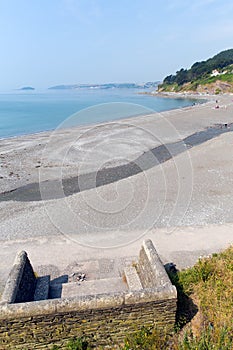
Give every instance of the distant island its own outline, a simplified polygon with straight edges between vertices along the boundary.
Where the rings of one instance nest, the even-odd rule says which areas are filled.
[[[233,93],[233,49],[229,49],[221,52],[205,61],[197,62],[192,65],[190,69],[183,69],[183,68],[176,72],[176,74],[167,76],[163,81],[163,83],[158,85],[158,92],[182,92],[215,94],[226,93]]]
[[[64,85],[60,85],[49,87],[49,89],[58,90],[65,90],[84,89],[102,89],[127,88],[131,88],[140,89],[138,88],[144,89],[153,88],[157,88],[159,82],[157,81],[155,82],[148,82],[140,84],[134,83],[115,83],[95,84],[82,84]]]
[[[35,90],[35,88],[28,86],[26,86],[19,89],[20,90]]]

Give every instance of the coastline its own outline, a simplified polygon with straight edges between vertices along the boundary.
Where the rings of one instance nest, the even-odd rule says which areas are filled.
[[[166,98],[172,98],[176,97],[185,99],[187,98],[196,99],[200,99],[204,98],[204,100],[209,101],[214,101],[219,98],[221,99],[224,98],[228,99],[232,97],[233,99],[233,93],[215,94],[210,94],[202,93],[196,92],[198,93],[184,92],[158,92],[156,89],[155,91],[148,92],[144,92],[140,93],[143,94],[153,96],[160,96]]]
[[[226,123],[230,126],[233,121],[233,110],[232,95],[224,96],[218,95],[220,109],[215,109],[215,98],[206,103],[176,110],[171,110],[161,113],[135,117],[88,126],[60,130],[53,140],[54,144],[50,150],[54,152],[55,157],[50,160],[49,167],[44,167],[41,159],[51,136],[51,131],[0,140],[1,154],[0,202],[1,214],[0,237],[2,248],[0,254],[2,263],[0,267],[0,291],[18,248],[27,250],[40,271],[40,264],[57,266],[59,273],[65,269],[70,261],[111,256],[131,255],[135,248],[140,245],[144,237],[152,238],[164,262],[174,262],[179,267],[184,267],[194,263],[200,255],[207,254],[223,248],[233,243],[232,231],[233,217],[232,203],[233,189],[232,177],[233,165],[231,153],[232,141],[232,130],[221,129]],[[166,197],[166,207],[161,217],[146,234],[141,236],[144,222],[140,222],[135,231],[126,231],[126,235],[130,237],[138,230],[138,240],[123,247],[111,249],[95,249],[78,243],[61,234],[58,228],[54,226],[47,214],[43,202],[26,196],[35,190],[27,185],[38,184],[41,169],[45,171],[48,181],[56,179],[59,160],[64,151],[64,145],[73,138],[82,140],[74,159],[73,152],[63,165],[63,177],[72,179],[77,173],[77,165],[90,150],[94,149],[84,169],[79,169],[84,175],[98,170],[103,153],[95,153],[103,140],[113,146],[106,148],[106,159],[112,158],[112,162],[106,163],[104,169],[120,169],[121,165],[128,169],[128,164],[149,150],[158,148],[157,160],[162,152],[159,148],[162,140],[165,145],[172,145],[183,140],[192,140],[192,134],[197,138],[196,145],[187,145],[187,151],[178,153],[174,157],[144,171],[117,181],[118,186],[127,186],[125,179],[136,189],[140,189],[134,204],[134,212],[140,207],[143,193],[147,192],[143,178],[146,174],[147,180],[159,178],[161,170],[167,180]],[[182,166],[183,162],[187,160],[187,156],[191,159],[192,169],[192,194],[190,203],[187,207],[183,220],[175,226],[172,234],[167,233],[167,211],[176,200],[178,194],[174,193],[174,181],[177,176],[176,165]],[[104,234],[98,226],[104,222],[110,224],[107,216],[99,219],[94,214],[92,220],[96,219],[96,227],[89,229],[83,224],[79,225],[78,232],[81,242],[88,238],[93,245],[104,239],[105,234],[117,239],[122,236],[122,232],[108,229]],[[65,199],[71,205],[75,205],[76,211],[82,213],[83,209],[82,194],[94,201],[95,191],[91,188],[81,193],[74,193]],[[99,186],[99,190],[105,198],[114,198],[116,181]],[[49,208],[55,208],[63,203],[62,199],[47,200]],[[189,178],[189,174],[180,167],[181,181]],[[159,181],[154,190],[158,197],[163,195]],[[221,131],[199,142],[210,130]],[[163,129],[164,122],[171,126],[171,130]],[[2,193],[7,191],[11,193],[8,199]],[[124,144],[124,148],[116,146],[120,141]],[[151,204],[156,207],[152,197]],[[126,160],[122,161],[122,153]],[[111,143],[116,139],[117,143]]]
[[[138,95],[142,95],[157,96],[164,98],[178,99],[178,98],[183,100],[188,99],[193,99],[198,100],[198,98],[194,96],[189,96],[172,93],[170,93],[174,95],[169,95],[161,93],[153,92],[137,92]],[[33,135],[39,135],[43,133],[52,133],[52,132],[57,129],[51,128],[53,129],[48,129],[40,131],[38,131],[22,134],[10,136],[2,137],[0,137],[0,142],[1,140],[12,139],[21,137],[25,137]],[[117,122],[118,120],[135,118],[138,116],[136,115],[131,115],[133,116],[118,118],[120,119],[115,119],[98,122],[84,123],[77,126],[78,127],[92,126],[105,124],[111,122]],[[170,108],[161,112],[159,112],[151,110],[152,112],[150,113],[163,113],[172,110],[180,109],[180,108],[184,109],[192,107],[192,105],[185,107],[178,107]],[[208,98],[205,98],[202,104],[208,102]],[[138,115],[139,116],[143,116],[144,114],[143,113]],[[147,108],[146,105],[145,108]]]

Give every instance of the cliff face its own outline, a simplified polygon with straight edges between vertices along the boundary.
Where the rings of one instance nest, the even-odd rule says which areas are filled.
[[[224,82],[220,80],[216,80],[215,82],[204,84],[197,84],[196,86],[191,83],[187,83],[183,85],[181,86],[183,87],[177,87],[177,85],[175,85],[167,87],[162,87],[158,88],[158,92],[180,92],[194,94],[199,94],[201,93],[214,95],[213,94],[233,93],[233,84],[229,82]]]
[[[216,81],[216,82],[204,85],[198,85],[196,91],[196,92],[201,93],[217,94],[226,93],[232,93],[233,91],[233,84],[227,83],[228,82],[223,82],[219,80]]]

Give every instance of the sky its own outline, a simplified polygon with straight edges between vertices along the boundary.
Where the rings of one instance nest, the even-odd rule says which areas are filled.
[[[0,89],[12,89],[24,86],[32,86],[36,88],[46,88],[50,86],[61,84],[90,83],[125,82],[141,82],[162,80],[165,76],[175,72],[181,68],[189,68],[194,62],[204,60],[223,50],[233,47],[233,0],[228,0],[87,0],[0,0]]]

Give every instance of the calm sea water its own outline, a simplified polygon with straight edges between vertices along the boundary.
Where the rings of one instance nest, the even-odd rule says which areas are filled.
[[[142,114],[143,110],[142,106],[156,112],[185,107],[193,104],[194,100],[164,98],[138,94],[139,90],[133,89],[89,90],[79,89],[81,90],[49,90],[45,92],[26,91],[18,91],[14,93],[0,93],[0,138],[5,138],[55,129],[65,120],[70,116],[77,112],[89,107],[105,103],[110,103],[135,104],[140,106],[133,108],[123,108],[125,113],[111,113],[111,106],[109,104],[108,113],[95,113],[93,108],[93,113],[81,113],[76,120],[79,125],[96,123],[124,117],[128,117],[134,114]]]

